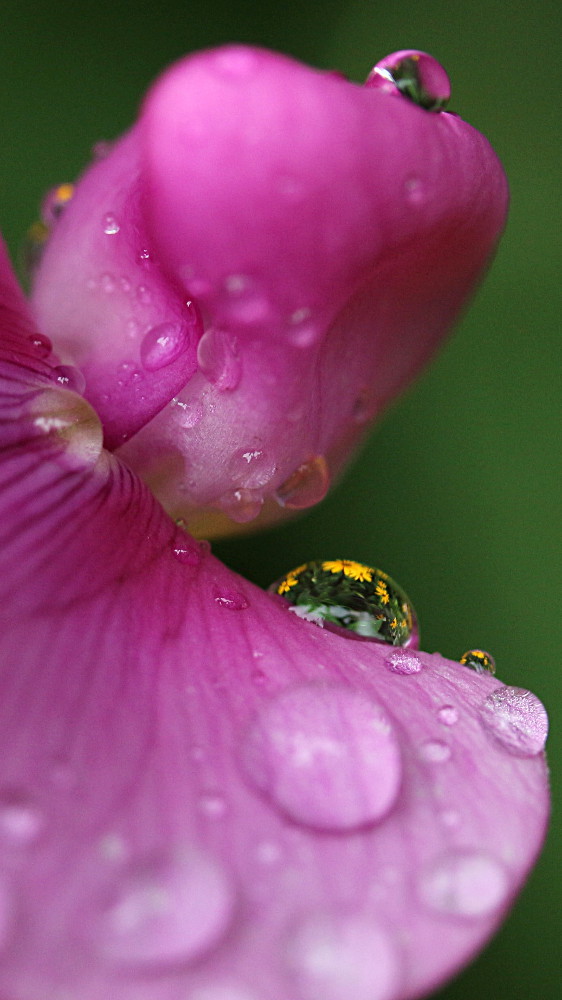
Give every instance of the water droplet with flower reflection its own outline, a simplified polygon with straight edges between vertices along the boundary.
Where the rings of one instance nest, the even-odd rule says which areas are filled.
[[[471,649],[464,653],[461,657],[459,662],[474,669],[478,673],[488,673],[494,675],[496,671],[495,659],[486,651],[479,649]]]
[[[401,753],[394,727],[381,705],[372,698],[346,687],[303,684],[295,686],[272,698],[253,720],[241,746],[241,761],[244,773],[252,784],[261,791],[283,812],[300,824],[319,829],[342,831],[380,822],[392,809],[400,788],[402,773]]]
[[[451,90],[449,78],[443,67],[429,54],[415,50],[401,50],[379,61],[368,76],[366,86],[372,88],[376,88],[386,93],[401,95],[428,111],[437,112],[445,108],[450,98]]]
[[[297,567],[271,586],[270,591],[283,597],[302,615],[329,627],[343,629],[357,636],[397,646],[406,646],[417,642],[417,623],[411,602],[400,586],[381,570],[351,560],[337,559],[310,562]],[[409,664],[389,665],[389,669],[399,673],[413,673],[421,670],[421,663],[415,656]]]

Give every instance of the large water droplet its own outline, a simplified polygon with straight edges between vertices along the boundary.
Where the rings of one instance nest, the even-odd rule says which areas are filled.
[[[71,466],[78,467],[93,464],[98,458],[102,450],[103,436],[100,421],[92,408],[83,398],[65,389],[51,389],[39,393],[28,406],[34,430],[40,434],[49,435],[55,444],[65,449],[65,458]]]
[[[378,62],[367,78],[366,86],[378,89],[386,93],[401,95],[429,111],[442,111],[450,99],[451,91],[450,82],[446,71],[431,55],[417,50],[402,50],[386,57]]]
[[[172,363],[185,351],[189,343],[188,332],[181,324],[166,322],[149,329],[142,342],[140,349],[141,361],[145,369],[149,371],[156,371]]]
[[[392,1000],[401,982],[401,966],[396,945],[390,935],[368,916],[360,914],[335,915],[313,914],[302,920],[290,936],[287,951],[287,965],[299,1000]]]
[[[231,391],[236,388],[240,380],[242,369],[236,339],[225,331],[219,329],[211,328],[204,333],[199,342],[197,352],[197,358],[200,369],[207,380],[220,391]]]
[[[258,517],[261,512],[264,500],[262,493],[258,491],[242,488],[230,491],[222,495],[217,502],[217,506],[232,520],[238,523],[246,523],[253,520]]]
[[[103,232],[107,235],[116,235],[120,230],[120,226],[115,216],[111,212],[104,215],[102,222]]]
[[[488,695],[480,709],[480,719],[485,729],[502,747],[515,755],[526,757],[536,755],[544,749],[548,732],[548,716],[542,702],[533,694],[527,690],[515,687],[500,687]]]
[[[392,724],[379,704],[359,693],[345,688],[314,685],[303,685],[282,693],[266,705],[247,733],[242,747],[242,760],[245,772],[254,785],[270,797],[276,805],[298,822],[321,829],[346,830],[381,821],[392,808],[399,790],[402,772],[400,750]]]
[[[4,843],[8,843],[14,846],[25,846],[33,841],[39,836],[44,824],[43,815],[38,805],[24,792],[17,789],[5,789],[0,792],[0,838]]]
[[[328,490],[330,481],[328,465],[325,458],[318,454],[300,465],[276,491],[274,495],[279,505],[288,509],[296,510],[305,509],[319,503],[325,496]]]
[[[97,927],[96,941],[99,949],[105,957],[121,965],[142,967],[174,965],[188,962],[217,945],[230,922],[233,906],[232,888],[221,869],[210,858],[199,853],[186,851],[171,859],[160,861],[148,860],[128,872],[115,889],[111,900],[104,908]]]
[[[299,566],[269,588],[273,592],[285,598],[299,616],[322,625],[342,629],[361,637],[400,646],[411,645],[417,638],[416,621],[412,606],[403,590],[382,571],[352,560],[338,559],[310,562]],[[396,672],[416,672],[416,657],[413,662]]]
[[[275,462],[266,451],[257,446],[238,449],[233,455],[228,466],[229,475],[238,485],[248,489],[254,489],[265,486],[275,474],[276,468]]]
[[[420,895],[425,904],[440,912],[466,918],[479,918],[492,914],[505,903],[509,890],[509,879],[506,871],[497,859],[487,853],[467,850],[452,852],[437,859],[426,869],[421,878],[419,888]]]
[[[238,611],[247,609],[249,605],[247,598],[241,592],[237,590],[214,586],[213,591],[214,602],[221,607],[230,610],[236,610]]]

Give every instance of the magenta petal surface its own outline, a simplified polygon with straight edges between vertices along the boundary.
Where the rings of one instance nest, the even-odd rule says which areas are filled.
[[[100,415],[110,447],[122,446],[121,456],[150,483],[172,512],[188,516],[197,508],[218,508],[237,521],[252,520],[271,497],[285,498],[284,484],[309,462],[324,462],[322,482],[310,489],[305,482],[297,508],[319,501],[355,438],[419,370],[454,321],[490,257],[504,222],[508,195],[502,169],[485,138],[453,114],[428,112],[404,97],[307,68],[285,57],[259,50],[231,47],[190,57],[177,64],[156,83],[132,132],[85,175],[53,234],[37,279],[33,302],[42,326],[86,376],[86,395]],[[168,348],[155,348],[154,324],[168,323]]]
[[[131,472],[112,457],[83,443],[97,434],[84,401],[25,366],[16,366],[11,341],[0,361],[0,526],[0,679],[0,991],[4,1000],[345,1000],[397,1000],[426,994],[472,957],[503,918],[540,848],[549,811],[544,747],[547,717],[537,698],[440,657],[343,638],[297,618],[285,603],[235,576],[175,526]],[[17,337],[28,334],[9,285],[1,277]]]

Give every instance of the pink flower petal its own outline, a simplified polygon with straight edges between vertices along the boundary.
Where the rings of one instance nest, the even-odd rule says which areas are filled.
[[[130,471],[98,448],[99,430],[84,400],[14,361],[13,331],[28,335],[10,279],[0,272],[10,318],[8,347],[0,356],[0,526],[1,685],[0,712],[0,993],[7,998],[102,1000],[384,1000],[418,996],[434,988],[475,954],[504,917],[539,850],[548,814],[544,710],[533,697],[437,655],[406,651],[403,670],[398,650],[338,636],[297,618],[284,603],[232,574],[171,521]]]
[[[430,112],[383,88],[357,86],[336,75],[314,71],[280,55],[236,46],[190,57],[175,65],[156,83],[132,132],[84,176],[54,231],[37,278],[33,302],[43,330],[52,334],[63,357],[84,369],[87,396],[100,414],[109,446],[120,451],[177,517],[211,506],[238,522],[270,517],[276,502],[295,510],[319,501],[365,427],[419,370],[450,327],[486,265],[505,220],[507,192],[502,170],[486,139],[453,114]],[[287,483],[295,483],[300,483],[287,503]]]

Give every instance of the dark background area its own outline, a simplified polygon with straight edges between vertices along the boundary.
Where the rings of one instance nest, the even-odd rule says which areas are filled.
[[[551,715],[550,757],[555,795],[553,824],[546,852],[505,927],[478,961],[440,994],[443,1000],[559,998],[561,986],[559,944],[562,933],[561,825],[556,796],[562,753],[560,733],[561,550],[560,469],[560,170],[561,15],[557,2],[465,4],[460,0],[412,5],[347,0],[341,3],[286,2],[282,5],[214,0],[162,3],[147,10],[131,0],[64,2],[45,0],[9,0],[2,4],[0,39],[2,134],[0,146],[1,225],[14,255],[46,189],[81,172],[96,141],[114,138],[133,121],[140,98],[153,78],[171,61],[192,50],[238,40],[281,50],[319,67],[338,68],[359,81],[384,54],[409,46],[428,50],[445,65],[453,81],[452,107],[488,136],[504,163],[513,194],[509,225],[491,272],[460,328],[419,383],[388,413],[345,478],[322,505],[297,522],[258,537],[220,543],[214,550],[231,566],[262,586],[309,558],[348,557],[382,567],[406,588],[419,612],[423,648],[457,659],[466,648],[478,645],[494,653],[503,682],[531,688],[543,699]]]

